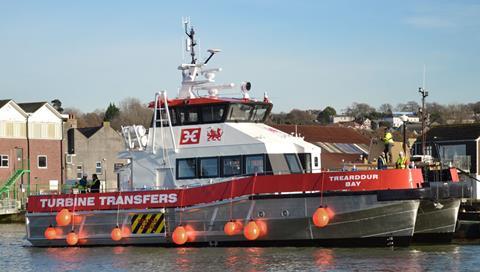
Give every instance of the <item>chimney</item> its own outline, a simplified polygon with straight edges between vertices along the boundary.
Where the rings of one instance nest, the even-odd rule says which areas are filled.
[[[68,117],[67,122],[66,126],[67,124],[67,129],[70,128],[77,128],[77,119],[76,119],[74,114],[69,114]]]

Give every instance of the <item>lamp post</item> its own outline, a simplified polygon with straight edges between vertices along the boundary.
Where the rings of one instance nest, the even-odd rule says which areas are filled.
[[[403,125],[403,150],[406,157],[407,152],[406,137],[406,133],[407,123],[409,118],[405,114],[400,117],[401,121],[402,119]]]

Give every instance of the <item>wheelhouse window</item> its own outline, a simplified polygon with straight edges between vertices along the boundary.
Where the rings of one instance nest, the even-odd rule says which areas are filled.
[[[203,106],[201,110],[202,114],[202,122],[205,123],[211,123],[220,122],[223,120],[225,113],[226,105],[206,105],[208,106]]]
[[[40,168],[47,168],[47,156],[43,155],[39,155],[37,158],[37,167]]]
[[[225,176],[229,176],[240,175],[242,174],[241,161],[241,156],[234,156],[230,157],[224,157],[222,160],[222,175]]]
[[[158,109],[157,108],[156,115],[156,126],[159,127],[160,125],[165,126],[169,126],[169,125],[166,112],[164,110]],[[169,108],[169,113],[172,126],[173,126],[177,125],[177,121],[176,110],[173,108]],[[154,121],[154,117],[152,114],[152,121],[151,123],[153,128]]]
[[[0,155],[0,168],[8,168],[9,166],[9,156],[7,155]]]
[[[219,159],[216,157],[214,158],[203,158],[199,159],[200,177],[203,178],[207,178],[218,177],[219,175],[219,167],[218,163]]]
[[[227,117],[227,121],[242,122],[263,122],[266,118],[271,106],[272,105],[266,104],[252,104],[234,103],[230,104]]]
[[[285,156],[289,169],[291,173],[302,173],[302,169],[299,163],[299,161],[296,154],[285,154]]]
[[[185,108],[180,108],[178,109],[179,119],[180,124],[186,125],[187,124],[195,124],[199,123],[199,109],[196,107],[183,107]]]
[[[252,111],[254,107],[253,105],[245,104],[231,104],[230,107],[228,116],[228,120],[231,121],[250,121],[252,113]]]
[[[196,164],[196,159],[194,158],[190,158],[186,159],[178,159],[177,162],[177,178],[180,179],[196,178],[197,177]]]
[[[265,119],[269,106],[267,105],[256,105],[254,110],[253,113],[252,117],[252,121],[262,121]]]
[[[265,163],[265,157],[262,153],[261,155],[249,155],[245,156],[245,174],[249,175],[252,174],[257,174],[264,173]]]

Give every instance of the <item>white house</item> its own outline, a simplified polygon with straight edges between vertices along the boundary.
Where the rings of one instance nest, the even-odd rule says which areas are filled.
[[[393,112],[391,116],[384,117],[383,121],[390,123],[392,127],[397,128],[403,125],[403,122],[401,117],[404,115],[408,117],[407,123],[418,123],[420,122],[420,118],[413,112]]]

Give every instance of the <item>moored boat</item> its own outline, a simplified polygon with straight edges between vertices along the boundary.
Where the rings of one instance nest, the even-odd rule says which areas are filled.
[[[192,63],[183,64],[178,68],[182,74],[182,84],[177,99],[168,99],[166,92],[158,92],[150,105],[154,111],[152,126],[147,130],[140,126],[123,127],[127,150],[120,155],[131,160],[129,165],[120,175],[126,179],[118,192],[48,195],[31,196],[28,200],[27,213],[27,239],[35,246],[94,245],[117,245],[156,244],[164,246],[184,245],[237,246],[275,245],[376,246],[404,246],[409,244],[417,226],[418,207],[425,196],[421,169],[400,169],[334,172],[321,172],[320,148],[294,135],[289,135],[264,124],[273,106],[266,95],[260,101],[250,98],[250,82],[241,83],[241,98],[224,98],[219,96],[219,90],[233,88],[234,84],[214,84],[215,75],[221,69],[207,69],[206,65],[219,50],[209,49],[210,56],[202,63],[196,60],[194,31],[185,26]]]

